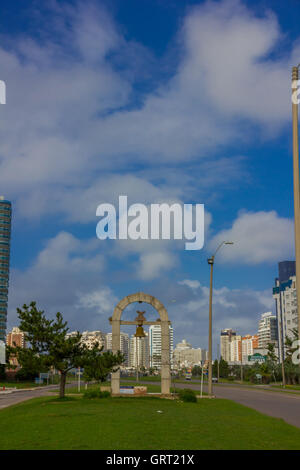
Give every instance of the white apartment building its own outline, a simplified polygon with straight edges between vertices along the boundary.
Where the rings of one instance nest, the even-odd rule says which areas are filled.
[[[277,331],[277,320],[276,316],[271,312],[267,312],[262,314],[259,322],[258,333],[258,348],[267,348],[269,343],[277,343],[278,338]]]
[[[129,335],[126,333],[120,332],[120,349],[121,353],[125,356],[124,366],[129,366]],[[112,333],[107,333],[106,336],[106,350],[112,350]]]
[[[82,337],[81,339],[81,343],[84,344],[90,349],[97,343],[99,344],[99,348],[103,347],[104,349],[105,347],[105,333],[104,333],[99,330],[95,330],[97,331],[85,331],[81,333]],[[68,333],[66,336],[69,337],[76,336],[78,332],[79,331],[73,331]]]
[[[230,347],[230,362],[241,362],[241,352],[242,348],[241,344],[242,342],[242,338],[240,335],[236,335],[232,337],[232,341],[229,343]]]
[[[129,367],[137,368],[137,365],[140,369],[142,367],[149,368],[150,359],[149,348],[149,336],[147,332],[145,332],[146,336],[137,338],[135,335],[131,335],[129,346]]]
[[[244,337],[242,337],[242,359],[243,363],[247,363],[248,361],[248,356],[252,356],[256,351],[258,347],[258,344],[259,340],[258,335],[247,335]]]
[[[92,349],[95,344],[98,343],[100,349],[101,347],[105,348],[105,333],[102,332],[98,330],[96,331],[84,331],[82,334],[82,338],[81,342],[86,345],[89,349]]]
[[[279,340],[279,353],[280,361],[284,358],[286,353],[285,342],[287,337],[294,339],[292,331],[294,328],[298,328],[297,296],[296,289],[296,276],[290,276],[287,281],[281,282],[277,278],[273,290],[273,298],[275,298],[277,318],[277,324]]]
[[[183,338],[182,342],[177,344],[174,350],[173,359],[173,363],[174,367],[192,367],[195,365],[200,365],[205,362],[206,358],[206,350],[199,348],[192,348],[192,345]]]
[[[149,338],[150,360],[150,367],[160,369],[161,367],[161,325],[151,325],[149,328]],[[169,326],[169,330],[170,352],[170,362],[172,365],[173,353],[173,330],[172,326]]]
[[[231,360],[231,343],[234,339],[237,333],[233,330],[228,328],[226,329],[221,330],[220,343],[220,354],[223,359],[228,362],[232,361]]]

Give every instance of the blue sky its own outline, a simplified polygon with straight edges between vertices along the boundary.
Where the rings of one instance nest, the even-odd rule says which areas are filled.
[[[293,258],[293,222],[290,79],[292,66],[300,62],[300,46],[298,28],[300,1],[244,2],[234,0],[211,2],[176,0],[125,0],[95,1],[49,1],[45,7],[39,2],[1,2],[0,35],[1,79],[7,82],[7,104],[0,109],[0,193],[13,202],[14,216],[8,326],[16,324],[16,307],[34,299],[50,315],[59,310],[66,316],[72,329],[109,329],[108,319],[115,303],[126,295],[140,290],[157,296],[167,306],[174,328],[175,342],[185,337],[195,346],[207,347],[209,270],[206,259],[222,239],[233,239],[236,245],[222,249],[215,262],[214,341],[216,347],[220,328],[233,327],[243,334],[255,333],[260,314],[273,309],[272,288],[279,261]],[[129,203],[177,202],[206,204],[206,238],[203,250],[188,252],[174,242],[141,242],[101,241],[96,238],[96,207],[103,202],[116,203],[119,194],[128,194]]]

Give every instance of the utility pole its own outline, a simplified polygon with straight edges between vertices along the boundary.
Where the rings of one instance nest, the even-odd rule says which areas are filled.
[[[78,371],[78,392],[80,392],[80,388],[81,374],[81,369],[79,366]]]
[[[279,333],[279,359],[278,357],[279,361],[281,357],[281,361],[282,379],[282,385],[284,389],[286,386],[285,370],[284,365],[285,354],[284,351],[283,335],[282,320],[282,316],[280,313],[279,326],[280,324]],[[280,303],[281,301],[281,292],[280,294]]]
[[[243,341],[242,337],[243,338],[241,334],[241,359],[240,364],[241,368],[241,372],[240,379],[241,377],[241,382],[243,382]]]
[[[138,337],[135,337],[136,343],[136,380],[137,384],[139,380],[139,359],[138,342]]]
[[[217,372],[218,376],[217,374],[218,381],[219,383],[220,373],[219,367],[220,359],[220,352],[219,345],[218,343],[218,348],[217,363]]]
[[[220,248],[224,245],[231,245],[234,243],[230,241],[223,241],[218,247],[215,252],[207,261],[210,266],[210,281],[209,304],[209,328],[208,349],[209,347],[208,354],[208,394],[211,399],[213,397],[212,382],[212,305],[213,283],[213,267],[216,254]]]
[[[213,279],[213,272],[214,256],[213,256],[207,261],[210,265],[210,283],[209,304],[209,340],[208,363],[209,361],[208,368],[208,394],[211,398],[213,394],[212,391],[212,301]]]
[[[294,197],[294,218],[295,240],[295,251],[296,273],[297,308],[298,316],[298,337],[300,340],[300,203],[299,180],[299,146],[298,123],[298,104],[297,91],[299,87],[299,65],[292,68],[292,112],[293,134],[293,175]]]

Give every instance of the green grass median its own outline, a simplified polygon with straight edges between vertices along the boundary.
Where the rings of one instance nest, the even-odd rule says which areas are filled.
[[[292,426],[279,419],[269,417],[254,410],[235,403],[229,400],[200,400],[196,403],[184,403],[179,401],[147,397],[136,398],[122,397],[118,398],[88,399],[74,396],[61,400],[55,397],[44,397],[27,401],[0,411],[0,449],[65,449],[104,449],[108,450],[143,449],[293,449],[300,450],[300,429]]]

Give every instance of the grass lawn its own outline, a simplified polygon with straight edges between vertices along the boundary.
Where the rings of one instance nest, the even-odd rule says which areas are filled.
[[[287,424],[282,420],[269,417],[228,400],[200,400],[197,404],[154,398],[112,398],[91,400],[75,397],[62,400],[51,397],[41,397],[7,408],[0,411],[0,449],[104,449],[108,450],[143,449],[157,450],[173,449],[300,449],[300,429]]]
[[[286,385],[285,389],[282,385],[272,385],[272,387],[281,389],[282,390],[293,390],[300,391],[300,385]]]

